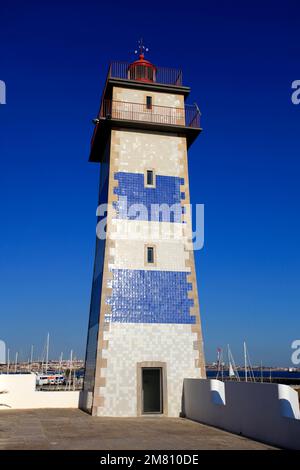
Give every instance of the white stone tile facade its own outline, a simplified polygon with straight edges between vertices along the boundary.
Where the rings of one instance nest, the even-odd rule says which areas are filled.
[[[193,342],[197,339],[195,334],[191,332],[191,325],[163,324],[146,324],[112,323],[109,332],[105,332],[105,339],[109,341],[109,348],[104,351],[104,356],[107,360],[107,368],[103,370],[107,385],[99,393],[105,396],[105,406],[98,408],[98,416],[137,416],[137,362],[156,361],[167,362],[168,416],[178,417],[180,413],[183,382],[184,377],[199,378],[199,370],[195,368],[195,360],[198,352],[193,349]]]
[[[151,96],[153,106],[158,106],[174,108],[184,108],[184,99],[182,95],[168,93],[148,91],[118,87],[114,87],[113,92],[113,100],[123,102],[134,103],[138,103],[144,105],[146,102],[146,96]]]
[[[162,175],[175,176],[179,177],[184,176],[184,166],[183,161],[185,157],[183,147],[185,144],[185,139],[182,137],[167,135],[156,133],[127,131],[125,130],[114,130],[112,133],[112,150],[115,154],[114,161],[118,171],[137,173],[144,173],[146,169],[154,169],[157,175]]]

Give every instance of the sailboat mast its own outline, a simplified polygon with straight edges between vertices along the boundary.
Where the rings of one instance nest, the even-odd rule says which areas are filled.
[[[33,345],[31,345],[31,349],[30,360],[30,371],[32,371],[33,356]]]
[[[62,366],[62,364],[63,352],[61,352],[59,363],[59,374],[61,374],[62,370],[61,372]]]
[[[18,352],[16,352],[15,359],[15,374],[17,371],[17,366],[18,356]]]
[[[7,374],[9,374],[10,362],[10,350],[8,347],[7,354]]]
[[[249,381],[248,380],[247,373],[247,356],[246,343],[244,340],[244,359],[245,375],[245,382]]]
[[[48,369],[49,353],[49,331],[47,335],[46,352],[46,359],[45,372],[47,375]]]
[[[220,378],[219,377],[220,372],[221,368],[221,350],[222,352],[221,348],[218,347],[217,350],[217,372],[216,379]]]
[[[76,384],[76,369],[74,365],[73,380],[73,390],[75,391],[76,386],[75,382]],[[76,361],[76,357],[74,357],[74,362]]]
[[[73,356],[73,351],[71,348],[70,359],[70,364],[69,379],[69,391],[71,388],[71,384],[72,372]]]
[[[230,380],[230,366],[231,362],[230,357],[230,349],[229,344],[227,344],[227,348],[228,364],[228,376]]]

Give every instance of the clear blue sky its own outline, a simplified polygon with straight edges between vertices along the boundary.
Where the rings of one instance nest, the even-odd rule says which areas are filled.
[[[7,104],[0,106],[0,149],[1,161],[0,184],[1,223],[0,242],[0,293],[1,337],[11,347],[12,355],[17,348],[22,358],[27,359],[32,342],[39,355],[48,330],[51,335],[51,357],[74,349],[76,356],[84,356],[94,253],[97,194],[99,166],[87,162],[92,126],[91,119],[96,115],[108,64],[112,60],[132,60],[138,37],[143,36],[151,51],[148,57],[157,65],[183,68],[185,84],[192,86],[192,99],[200,105],[204,131],[189,152],[192,201],[205,204],[205,248],[196,254],[199,290],[207,360],[214,360],[217,347],[229,343],[237,363],[242,359],[242,341],[246,338],[253,362],[290,366],[290,342],[300,337],[300,228],[299,159],[300,107],[291,103],[291,82],[300,78],[300,6],[298,1],[233,1],[147,2],[101,1],[19,2],[13,0],[1,5],[0,55],[1,59],[0,78],[7,84]]]

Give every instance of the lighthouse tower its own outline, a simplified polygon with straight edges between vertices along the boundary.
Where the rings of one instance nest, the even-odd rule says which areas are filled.
[[[191,241],[190,203],[187,152],[189,147],[200,132],[200,114],[197,106],[184,104],[191,90],[182,84],[181,70],[157,67],[144,58],[145,47],[141,44],[139,59],[132,63],[112,62],[109,68],[91,145],[90,161],[101,163],[96,248],[86,356],[86,367],[82,407],[97,416],[136,416],[156,414],[179,416],[181,409],[183,378],[205,378],[205,369],[194,257]]]

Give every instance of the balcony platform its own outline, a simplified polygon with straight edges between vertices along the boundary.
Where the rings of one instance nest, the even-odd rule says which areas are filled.
[[[110,118],[100,118],[99,122],[96,127],[94,132],[89,159],[90,162],[101,162],[100,157],[102,155],[107,142],[107,138],[109,137],[111,129],[132,129],[159,132],[172,135],[184,136],[187,140],[188,149],[202,130],[201,128],[197,128],[187,127],[183,125],[159,124],[147,121],[133,120],[126,120]]]
[[[136,89],[147,90],[155,92],[160,92],[183,95],[186,99],[192,90],[188,87],[182,85],[170,84],[166,84],[155,82],[145,82],[134,80],[115,78],[108,77],[106,84],[106,93],[109,95],[111,92],[112,88],[118,86],[124,88],[132,88]]]
[[[100,158],[106,145],[107,139],[112,129],[133,129],[164,133],[167,134],[184,136],[187,140],[187,146],[190,146],[202,130],[200,126],[200,112],[196,105],[187,105],[183,108],[168,107],[160,106],[153,106],[148,110],[145,105],[140,103],[132,103],[108,100],[103,100],[101,106],[99,117],[99,121],[95,128],[92,140],[89,162],[101,162]]]

